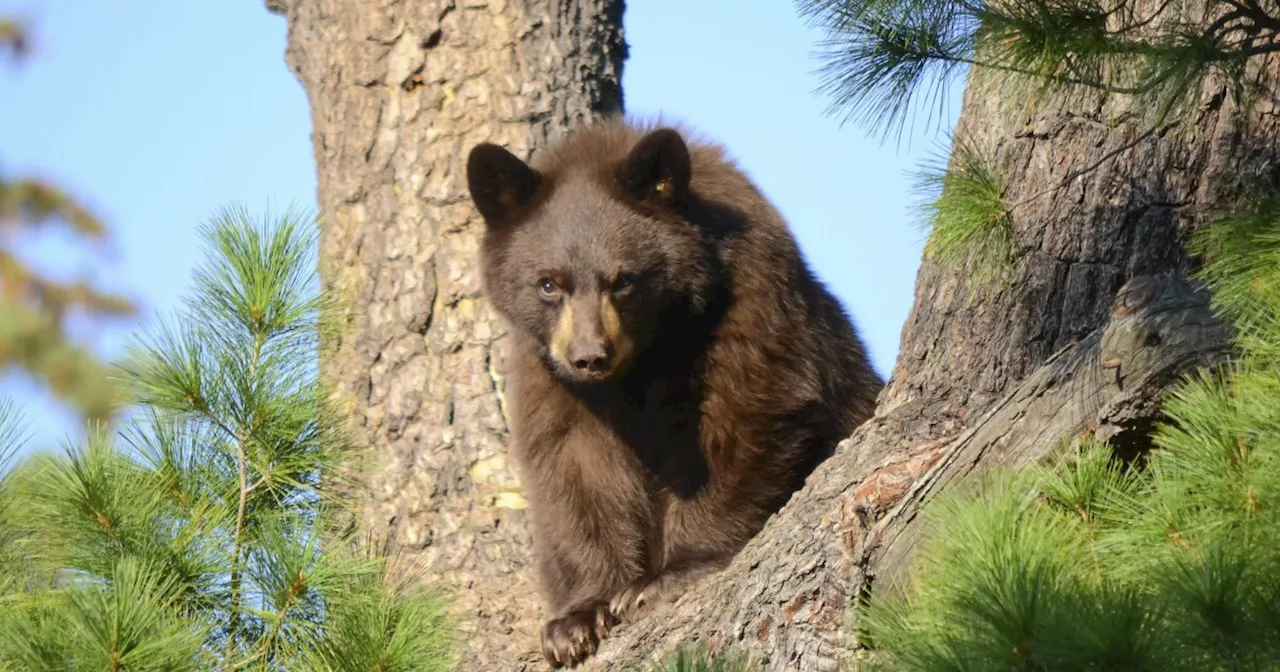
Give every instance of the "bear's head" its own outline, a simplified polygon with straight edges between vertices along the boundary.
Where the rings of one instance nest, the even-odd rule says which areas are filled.
[[[692,163],[688,147],[677,131],[663,128],[649,132],[633,142],[619,145],[617,137],[579,137],[577,151],[559,153],[545,165],[534,168],[500,146],[486,143],[472,148],[466,165],[470,194],[486,225],[482,251],[485,289],[495,308],[539,345],[544,359],[557,377],[573,383],[597,383],[619,379],[653,342],[705,308],[716,277],[713,255],[699,228],[685,216],[689,206]]]

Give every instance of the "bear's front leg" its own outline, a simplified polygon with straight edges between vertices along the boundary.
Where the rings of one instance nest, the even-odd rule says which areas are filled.
[[[573,606],[561,612],[559,616],[547,622],[543,628],[541,641],[544,656],[553,667],[574,667],[595,653],[601,641],[619,621],[610,611],[608,602],[599,600]]]
[[[544,623],[541,634],[541,649],[546,660],[553,668],[574,667],[591,656],[618,621],[609,611],[608,598],[643,573],[642,549],[626,542],[643,537],[638,531],[630,530],[617,523],[627,523],[625,516],[613,514],[613,526],[605,525],[603,520],[571,511],[571,515],[552,519],[554,526],[535,514],[541,582],[549,595],[553,617]],[[595,530],[594,535],[569,535],[580,530]],[[593,512],[603,507],[593,507]]]

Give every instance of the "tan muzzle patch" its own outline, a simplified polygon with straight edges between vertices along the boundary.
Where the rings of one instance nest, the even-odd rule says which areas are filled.
[[[601,293],[597,306],[584,306],[570,298],[563,303],[550,339],[550,351],[553,358],[568,369],[574,369],[571,353],[573,344],[580,339],[602,339],[609,356],[609,368],[611,373],[621,368],[633,353],[636,342],[626,331],[609,294]]]
[[[553,358],[566,368],[573,369],[568,352],[574,335],[573,303],[571,299],[563,302],[550,341],[550,351]]]
[[[632,354],[636,343],[624,328],[620,317],[608,293],[602,293],[600,300],[600,316],[602,329],[608,344],[608,348],[611,355],[611,369],[616,370],[621,369]]]

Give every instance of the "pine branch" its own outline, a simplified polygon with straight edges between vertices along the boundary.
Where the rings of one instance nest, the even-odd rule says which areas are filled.
[[[239,481],[239,497],[235,530],[233,535],[231,576],[230,580],[231,590],[227,651],[227,660],[232,661],[232,655],[236,648],[239,631],[242,552],[242,546],[250,489],[248,479],[248,458],[246,448],[248,437],[239,432],[235,435],[236,457]],[[248,377],[250,386],[256,385],[258,371],[265,334],[260,331],[255,333]]]
[[[231,552],[230,587],[231,592],[225,663],[230,671],[236,649],[239,633],[241,606],[240,602],[241,580],[242,544],[245,528],[248,495],[247,482],[247,459],[244,448],[244,436],[236,436],[236,456],[239,479],[239,498]]]
[[[1183,100],[1205,74],[1214,69],[1239,82],[1243,63],[1280,50],[1280,21],[1252,0],[1211,0],[1208,10],[1219,17],[1205,27],[1182,23],[1173,13],[1175,6],[1167,0],[1142,15],[1127,1],[1107,9],[1094,0],[1008,0],[997,3],[950,0],[804,0],[801,13],[827,34],[822,90],[833,96],[832,108],[886,132],[899,129],[919,94],[937,95],[963,66],[1003,73],[1006,79],[1038,83],[1043,92],[1081,87],[1111,94],[1154,99],[1158,108]]]

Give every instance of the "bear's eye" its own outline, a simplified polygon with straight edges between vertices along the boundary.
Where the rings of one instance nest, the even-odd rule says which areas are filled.
[[[550,279],[544,278],[539,281],[538,286],[541,295],[546,298],[554,298],[559,294],[560,289],[556,283]]]
[[[628,274],[622,274],[614,281],[613,290],[616,292],[624,291],[631,288],[635,283],[635,276]]]

